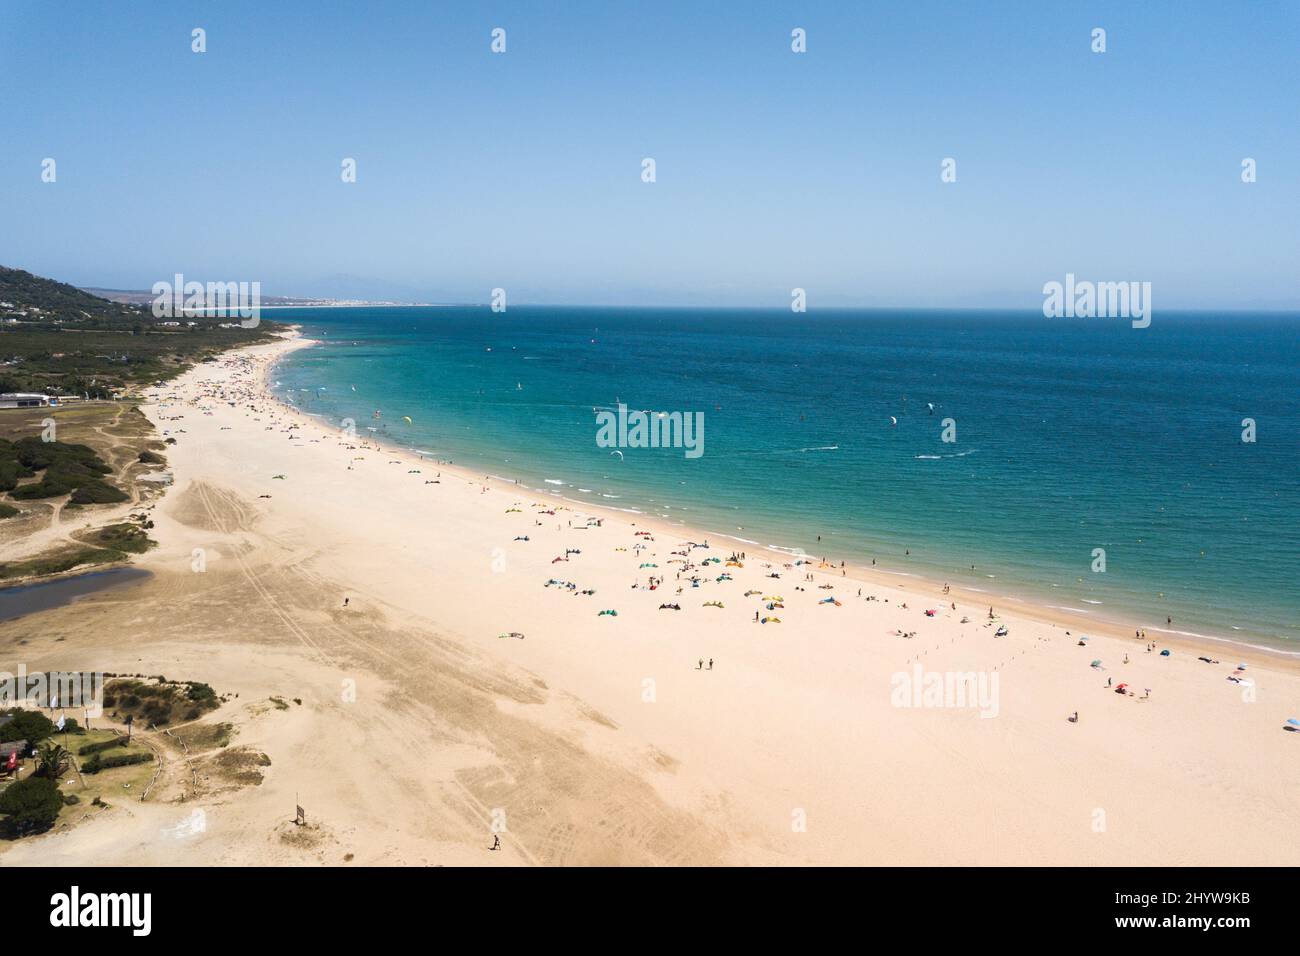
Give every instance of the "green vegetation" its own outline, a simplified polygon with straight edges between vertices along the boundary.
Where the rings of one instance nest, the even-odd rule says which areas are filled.
[[[125,554],[116,550],[101,548],[79,548],[74,547],[62,549],[33,558],[11,562],[0,562],[0,580],[34,577],[62,573],[78,567],[105,564],[123,560]]]
[[[71,759],[71,753],[62,746],[56,743],[46,743],[39,748],[37,754],[37,764],[33,774],[42,777],[46,777],[57,781],[68,769]]]
[[[146,449],[139,454],[138,459],[139,462],[149,464],[166,464],[166,459],[161,455],[155,452]]]
[[[8,786],[0,795],[0,813],[5,817],[0,822],[0,833],[11,839],[42,832],[49,829],[55,822],[64,803],[57,781],[47,777],[30,776]]]
[[[0,503],[0,520],[13,517],[21,513],[19,509],[11,505],[3,503]]]
[[[97,752],[81,765],[82,774],[93,775],[106,770],[153,761],[153,754],[146,752],[134,752],[136,753],[113,754],[107,755]]]
[[[222,701],[209,685],[198,682],[168,682],[158,677],[156,683],[151,684],[139,679],[118,679],[107,682],[104,693],[104,708],[112,708],[113,717],[121,719],[128,715],[137,720],[145,720],[149,726],[163,726],[176,721],[191,721],[218,707]]]
[[[17,320],[17,325],[0,325],[0,392],[26,392],[107,398],[171,377],[195,363],[211,358],[225,349],[265,340],[282,327],[263,319],[257,329],[219,328],[230,320],[187,316],[179,326],[164,326],[147,307],[117,303],[90,294],[72,286],[15,269],[0,267],[0,299],[13,307],[0,309],[0,318]]]
[[[70,498],[70,504],[77,505],[117,503],[128,500],[128,496],[119,489],[105,482],[99,481],[93,481],[85,484],[75,490]]]
[[[2,712],[13,719],[0,726],[0,742],[7,742],[19,740],[25,740],[34,745],[56,733],[56,725],[41,712],[16,707]]]
[[[78,750],[78,756],[89,756],[116,748],[126,748],[129,742],[127,736],[115,736],[110,738],[83,745]]]
[[[111,524],[98,529],[80,538],[90,544],[102,548],[107,548],[126,553],[143,553],[156,544],[148,535],[142,526],[129,523]]]
[[[227,747],[233,738],[235,731],[234,726],[227,721],[217,723],[193,723],[180,728],[174,732],[174,736],[184,742],[191,751],[208,750]]]
[[[90,448],[84,445],[44,440],[39,437],[29,436],[13,441],[0,438],[0,491],[8,491],[15,500],[29,500],[71,495],[74,503],[110,503],[128,500],[128,496],[104,480],[104,476],[113,470]],[[40,481],[18,485],[19,479],[33,476],[43,471]]]
[[[65,775],[62,782],[65,808],[56,825],[76,823],[92,810],[106,810],[115,797],[141,793],[155,773],[156,761],[153,752],[138,734],[130,740],[123,734],[106,729],[88,729],[80,739],[75,765],[80,773]],[[130,759],[123,761],[116,759],[124,756]],[[70,809],[77,804],[82,805],[76,809]]]

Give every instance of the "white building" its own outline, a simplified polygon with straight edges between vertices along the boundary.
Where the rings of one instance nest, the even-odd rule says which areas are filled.
[[[2,393],[0,397],[0,408],[13,408],[46,406],[50,404],[50,396],[44,394],[28,393]]]

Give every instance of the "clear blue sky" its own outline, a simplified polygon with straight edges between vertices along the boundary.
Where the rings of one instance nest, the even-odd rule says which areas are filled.
[[[1064,277],[1151,280],[1156,307],[1300,307],[1300,2],[757,3],[667,2],[252,2],[80,3],[0,1],[0,262],[83,285],[141,289],[178,271],[202,280],[261,280],[264,293],[485,301],[492,286],[506,287],[512,303],[787,304],[796,285],[817,305],[1039,305],[1043,282]],[[489,32],[507,29],[508,53],[492,55]],[[339,181],[344,156],[358,160],[358,183]],[[1242,158],[1258,160],[1258,183],[1240,182]],[[191,28],[206,28],[208,53],[191,53]],[[807,29],[808,53],[790,52],[792,28]],[[942,158],[956,158],[958,182],[940,183]],[[1107,29],[1107,53],[1090,52],[1090,30]],[[641,158],[656,159],[658,182],[641,183]],[[40,182],[43,158],[57,159],[57,184]]]

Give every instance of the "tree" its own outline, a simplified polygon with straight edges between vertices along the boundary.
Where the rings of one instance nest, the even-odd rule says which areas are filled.
[[[54,723],[39,711],[14,708],[7,712],[13,719],[0,727],[0,742],[4,742],[24,739],[33,744],[50,737],[56,730]]]
[[[71,756],[70,752],[60,745],[53,743],[47,743],[40,747],[37,754],[37,765],[34,772],[36,776],[45,777],[56,781],[68,768]]]
[[[63,803],[62,795],[56,782],[46,777],[32,776],[12,784],[0,794],[0,814],[4,814],[4,818],[0,823],[0,832],[11,839],[48,830],[57,818]]]

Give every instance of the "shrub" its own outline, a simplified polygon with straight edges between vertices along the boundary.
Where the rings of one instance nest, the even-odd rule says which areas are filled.
[[[58,573],[83,565],[108,563],[123,560],[122,552],[111,549],[99,548],[79,548],[60,552],[52,555],[14,562],[0,562],[0,579],[46,575]]]
[[[116,755],[95,754],[80,767],[83,774],[95,774],[105,770],[148,762],[153,759],[152,754],[145,752],[139,752]]]
[[[126,747],[128,743],[127,737],[116,737],[112,739],[84,745],[78,749],[78,756],[88,756],[106,751],[116,747]]]
[[[96,530],[85,538],[87,542],[102,548],[109,548],[124,552],[135,553],[144,553],[155,544],[143,529],[131,523],[116,523]]]
[[[117,488],[101,480],[93,480],[76,489],[72,495],[70,501],[75,504],[89,504],[116,503],[129,500],[129,496]]]
[[[0,827],[4,834],[11,839],[48,830],[53,825],[63,805],[62,795],[56,782],[48,778],[32,776],[12,784],[0,794],[0,813],[5,815]]]
[[[19,463],[28,468],[36,470],[45,469],[58,465],[80,465],[89,470],[108,474],[111,470],[90,447],[80,444],[70,444],[58,441],[48,442],[38,437],[29,436],[12,443],[12,453]]]
[[[207,683],[193,682],[188,682],[186,694],[189,700],[201,703],[209,703],[215,705],[217,702],[217,696],[214,690]]]

